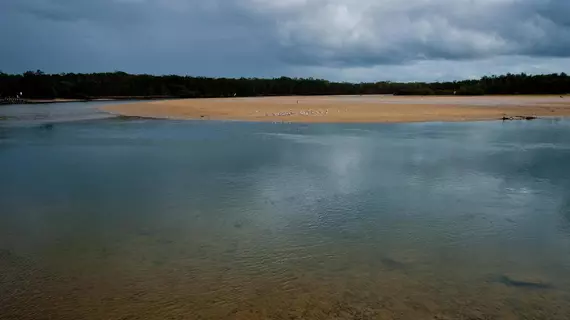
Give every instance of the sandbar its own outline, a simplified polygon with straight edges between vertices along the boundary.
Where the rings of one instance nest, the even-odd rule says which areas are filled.
[[[450,96],[419,96],[366,95],[362,96],[296,96],[274,97],[232,98],[188,99],[149,101],[118,105],[110,105],[102,107],[104,111],[119,115],[154,118],[200,120],[231,120],[261,122],[341,123],[411,122],[500,120],[504,118],[547,117],[555,117],[570,116],[570,95],[556,96],[550,95],[538,96],[478,96],[474,97]]]

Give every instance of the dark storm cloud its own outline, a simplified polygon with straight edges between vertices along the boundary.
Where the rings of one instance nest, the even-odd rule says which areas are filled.
[[[0,45],[0,71],[16,72],[40,68],[49,72],[73,71],[80,72],[121,70],[139,73],[171,73],[216,76],[278,76],[282,74],[303,76],[316,74],[338,78],[350,73],[351,79],[358,78],[355,69],[384,67],[392,72],[410,72],[408,67],[426,61],[463,69],[449,75],[461,76],[479,61],[502,61],[506,57],[511,57],[509,70],[520,70],[518,63],[527,63],[530,58],[535,62],[531,71],[567,71],[566,58],[570,56],[570,2],[565,0],[283,0],[96,0],[0,0],[0,39],[9,45]],[[546,64],[546,60],[560,62]],[[490,74],[494,70],[481,70]]]
[[[148,13],[139,3],[134,1],[128,2],[124,1],[120,2],[108,0],[91,1],[87,0],[75,0],[71,1],[59,0],[53,0],[49,1],[43,0],[38,0],[12,1],[8,0],[7,6],[9,10],[16,14],[25,14],[30,15],[39,20],[69,21],[92,20],[115,24],[128,23],[138,19],[143,20]]]
[[[343,0],[285,1],[290,5],[269,1],[259,0],[254,2],[268,13],[276,16],[276,26],[289,59],[293,62],[314,64],[317,60],[324,65],[335,63],[339,65],[369,65],[403,63],[414,60],[449,59],[454,60],[473,59],[504,55],[520,55],[566,57],[570,55],[570,29],[569,25],[570,5],[566,0],[528,0],[524,1],[502,0],[445,0],[435,1],[419,0],[405,1]]]
[[[97,1],[79,0],[4,0],[0,4],[0,36],[12,45],[0,49],[0,69],[14,72],[30,69],[42,68],[49,72],[66,71],[78,71],[83,72],[118,69],[132,72],[165,73],[189,73],[201,75],[253,74],[246,66],[256,64],[262,66],[269,64],[268,59],[256,55],[265,52],[271,55],[271,50],[264,50],[263,46],[271,42],[259,39],[270,39],[264,28],[257,25],[257,20],[251,19],[241,12],[222,2],[187,1],[101,0]]]

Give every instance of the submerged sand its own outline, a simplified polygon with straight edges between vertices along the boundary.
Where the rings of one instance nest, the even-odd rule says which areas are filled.
[[[498,120],[504,117],[525,117],[570,116],[570,96],[489,96],[467,97],[450,96],[446,97],[390,96],[373,95],[375,96],[306,96],[198,99],[165,100],[106,106],[101,109],[117,115],[175,119],[225,120],[284,122],[331,122],[348,123],[454,121]]]

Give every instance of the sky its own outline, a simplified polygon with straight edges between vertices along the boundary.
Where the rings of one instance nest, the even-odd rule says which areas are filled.
[[[0,0],[0,72],[15,73],[38,69],[49,73],[72,72],[103,72],[122,71],[131,73],[168,74],[221,77],[311,77],[339,81],[437,81],[476,78],[486,75],[524,72],[532,74],[570,72],[570,0]]]

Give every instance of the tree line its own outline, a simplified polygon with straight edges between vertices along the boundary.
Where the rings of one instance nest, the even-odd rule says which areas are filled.
[[[363,83],[333,82],[321,79],[280,77],[271,79],[249,78],[214,78],[171,75],[159,76],[140,74],[128,74],[123,72],[80,74],[71,73],[47,74],[39,70],[26,72],[22,74],[8,74],[0,72],[0,98],[13,97],[22,92],[23,99],[43,99],[66,98],[72,99],[115,98],[145,98],[167,97],[192,98],[235,97],[302,95],[353,95],[376,94],[415,95],[472,95],[495,94],[563,94],[570,93],[570,77],[564,73],[539,75],[509,74],[497,76],[487,76],[477,80],[472,80],[441,82],[412,82],[406,83],[386,81]]]

